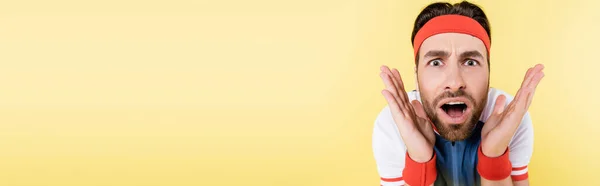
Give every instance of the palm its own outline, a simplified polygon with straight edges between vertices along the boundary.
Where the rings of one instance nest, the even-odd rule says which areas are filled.
[[[433,125],[431,121],[426,116],[421,104],[417,101],[415,100],[411,102],[413,108],[416,115],[416,121],[414,127],[418,129],[418,132],[422,134],[426,141],[433,146],[435,142],[435,135],[432,127]]]
[[[396,124],[410,156],[414,160],[420,162],[427,162],[433,155],[433,146],[435,142],[435,136],[431,126],[431,122],[426,116],[422,106],[419,101],[415,100],[409,102],[408,97],[404,88],[399,72],[395,69],[392,71],[385,66],[380,69],[382,70],[381,77],[383,80],[386,87],[382,92],[389,106],[394,120]]]
[[[534,67],[529,69],[526,74],[523,82],[513,101],[505,108],[504,105],[506,98],[503,94],[497,97],[493,112],[482,129],[482,150],[485,155],[491,157],[496,157],[502,155],[505,151],[508,145],[532,101],[535,89],[543,77],[544,75],[542,65],[537,65]]]

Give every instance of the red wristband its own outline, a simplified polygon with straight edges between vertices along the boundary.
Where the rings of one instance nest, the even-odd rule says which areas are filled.
[[[478,157],[477,170],[480,176],[488,180],[496,181],[505,179],[511,175],[512,167],[511,163],[509,159],[509,149],[507,148],[503,155],[493,158],[488,157],[483,154],[481,144],[478,149]]]
[[[405,160],[405,167],[403,171],[403,177],[406,184],[413,186],[428,186],[434,183],[436,179],[437,175],[436,166],[436,157],[435,152],[432,159],[427,162],[421,163],[417,162],[413,160],[409,157],[408,153],[406,153]]]

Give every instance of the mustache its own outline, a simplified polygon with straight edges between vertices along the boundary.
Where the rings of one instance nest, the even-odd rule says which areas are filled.
[[[468,93],[463,90],[459,89],[459,90],[453,92],[451,91],[447,91],[436,97],[433,102],[435,104],[433,105],[438,105],[439,102],[443,99],[447,98],[464,97],[467,99],[476,106],[476,103],[472,96]]]

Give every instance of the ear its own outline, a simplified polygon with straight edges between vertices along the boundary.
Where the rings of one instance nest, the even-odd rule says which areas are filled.
[[[415,80],[416,90],[419,91],[421,90],[419,90],[418,77],[417,72],[417,68],[415,65],[414,70]]]

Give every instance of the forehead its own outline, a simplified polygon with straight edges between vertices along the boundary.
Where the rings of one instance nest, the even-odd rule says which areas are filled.
[[[487,51],[483,42],[479,39],[473,36],[467,34],[455,33],[442,33],[430,37],[425,40],[422,44],[419,50],[419,56],[422,58],[425,53],[432,50],[437,50],[446,51],[454,55],[454,53],[460,53],[464,51],[470,51],[474,50],[479,51],[482,55],[487,56]]]

